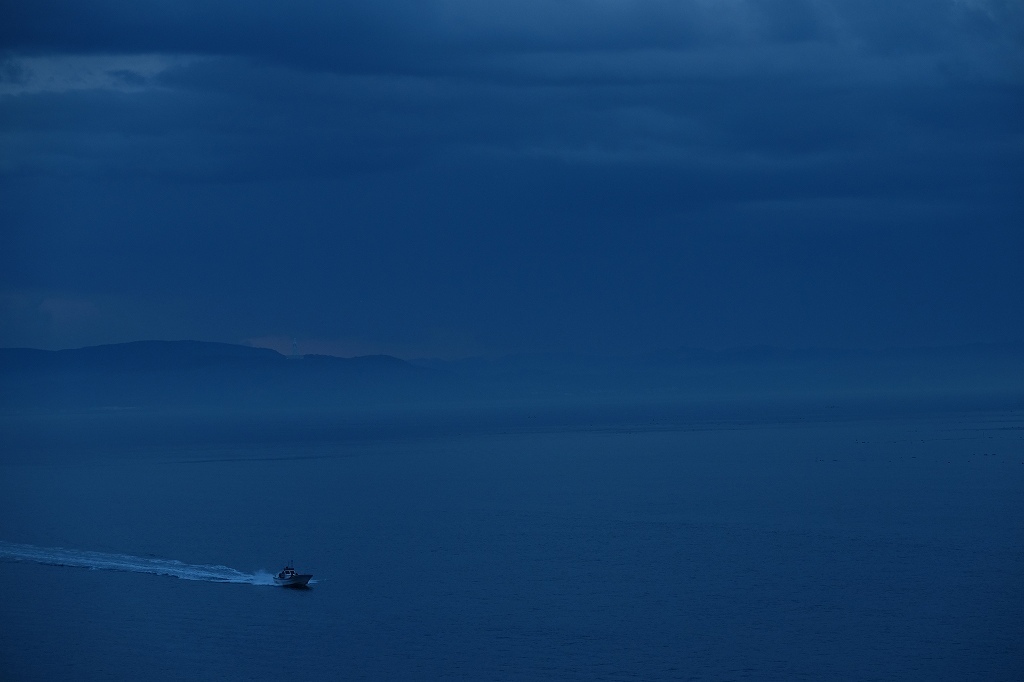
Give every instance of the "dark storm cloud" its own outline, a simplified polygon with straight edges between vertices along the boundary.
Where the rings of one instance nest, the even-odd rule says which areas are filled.
[[[869,49],[890,52],[936,51],[974,40],[1017,41],[1021,36],[1024,11],[1010,0],[913,0],[893,3],[880,0],[839,0],[824,3],[807,0],[746,1],[742,0],[649,0],[642,2],[576,0],[553,3],[540,0],[521,0],[494,5],[469,1],[317,2],[288,3],[219,1],[135,2],[129,7],[114,0],[83,3],[68,0],[8,3],[0,43],[8,49],[30,52],[159,52],[259,56],[287,63],[337,71],[401,69],[420,72],[425,55],[437,57],[529,51],[675,49],[711,45],[777,44],[852,39]],[[456,58],[448,68],[467,67]]]
[[[20,321],[52,291],[47,311],[88,311],[125,335],[147,336],[103,308],[167,309],[186,335],[223,339],[293,334],[418,346],[425,352],[535,348],[631,348],[680,343],[889,344],[1020,338],[1019,304],[1005,294],[1024,282],[1010,254],[1020,253],[1023,13],[1015,2],[970,2],[617,2],[405,3],[16,3],[0,28],[0,146],[0,217],[11,235],[0,278]],[[464,348],[432,348],[425,337],[472,339]],[[68,343],[56,326],[46,344]]]

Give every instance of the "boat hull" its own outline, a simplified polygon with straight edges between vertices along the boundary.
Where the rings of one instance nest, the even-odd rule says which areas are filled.
[[[279,586],[286,587],[307,587],[310,580],[313,577],[312,574],[297,574],[284,578],[274,577],[274,583]]]

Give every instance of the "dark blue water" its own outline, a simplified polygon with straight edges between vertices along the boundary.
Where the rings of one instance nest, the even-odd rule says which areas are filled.
[[[0,678],[7,680],[100,679],[354,679],[1019,680],[1024,671],[1024,414],[1005,410],[838,414],[758,413],[699,415],[663,410],[618,415],[521,415],[505,423],[495,415],[365,417],[316,416],[76,415],[5,418],[0,480]],[[312,590],[296,591],[269,586],[267,577],[290,560],[317,578]]]

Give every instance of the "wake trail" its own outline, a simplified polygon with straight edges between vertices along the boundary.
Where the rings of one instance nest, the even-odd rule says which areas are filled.
[[[226,566],[187,564],[176,560],[134,556],[130,555],[60,548],[49,548],[0,541],[0,560],[29,561],[46,565],[80,567],[96,570],[109,570],[171,576],[186,580],[257,585],[274,585],[272,575],[264,572],[246,573]]]

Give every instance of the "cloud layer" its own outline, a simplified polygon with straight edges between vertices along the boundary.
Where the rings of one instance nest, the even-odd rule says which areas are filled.
[[[1021,248],[1024,124],[1024,11],[1013,2],[631,1],[470,3],[466,2],[327,3],[15,2],[0,30],[0,218],[11,237],[0,261],[8,343],[49,346],[174,334],[220,340],[298,335],[441,354],[549,349],[604,351],[686,344],[881,345],[1021,340]],[[88,305],[93,331],[48,328],[46,300]]]

